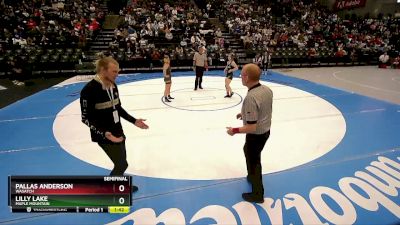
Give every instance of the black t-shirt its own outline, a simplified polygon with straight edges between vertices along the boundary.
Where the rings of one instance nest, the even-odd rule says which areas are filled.
[[[109,143],[111,142],[105,137],[105,132],[111,132],[114,136],[118,137],[125,136],[122,127],[120,119],[121,117],[125,119],[130,122],[135,123],[136,119],[128,114],[122,107],[117,86],[112,89],[114,97],[114,101],[111,100],[106,90],[103,90],[101,84],[98,80],[94,79],[88,83],[84,87],[81,92],[80,102],[81,106],[81,116],[82,122],[86,124],[90,129],[92,142]],[[115,123],[113,113],[114,110],[118,110],[119,122]],[[114,102],[115,109],[114,109],[111,102]]]

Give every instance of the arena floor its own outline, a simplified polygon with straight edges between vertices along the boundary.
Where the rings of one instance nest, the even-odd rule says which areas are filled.
[[[250,191],[250,187],[245,178],[246,169],[242,148],[244,141],[244,135],[228,136],[225,131],[227,126],[239,126],[241,122],[235,119],[247,90],[241,83],[238,71],[232,83],[235,94],[231,99],[225,99],[223,71],[208,71],[204,77],[203,90],[193,91],[194,72],[173,72],[172,96],[176,98],[170,103],[162,102],[163,85],[162,73],[141,73],[120,75],[118,82],[122,103],[125,109],[136,117],[147,119],[150,130],[140,130],[124,121],[123,125],[127,138],[128,173],[139,188],[133,195],[133,205],[128,214],[50,213],[37,214],[25,213],[11,213],[7,203],[7,176],[12,175],[107,175],[112,165],[107,157],[98,146],[90,141],[88,128],[80,122],[79,93],[89,76],[73,78],[0,109],[0,176],[0,191],[2,195],[0,209],[0,224],[215,224],[398,224],[400,217],[400,200],[398,191],[400,187],[400,72],[396,70],[383,70],[373,67],[336,67],[332,68],[311,68],[274,71],[262,76],[262,83],[270,86],[274,93],[274,98],[271,135],[262,154],[263,176],[265,202],[261,204],[251,204],[242,200],[241,193]]]

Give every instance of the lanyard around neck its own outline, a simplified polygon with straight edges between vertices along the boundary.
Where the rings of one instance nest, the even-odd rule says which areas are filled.
[[[114,98],[113,90],[111,86],[109,89],[106,89],[107,93],[113,107],[113,109],[115,109]]]

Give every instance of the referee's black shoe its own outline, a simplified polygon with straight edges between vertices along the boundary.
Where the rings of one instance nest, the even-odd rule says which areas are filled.
[[[263,195],[260,195],[252,192],[250,193],[243,193],[242,196],[243,199],[248,202],[261,203],[265,202],[264,201],[264,199]]]
[[[138,191],[139,189],[137,186],[133,185],[131,187],[131,192],[133,193]]]

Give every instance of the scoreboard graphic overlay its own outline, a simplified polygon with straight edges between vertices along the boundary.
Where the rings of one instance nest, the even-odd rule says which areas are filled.
[[[125,177],[106,177],[84,176],[77,176],[73,177],[59,176],[40,177],[34,176],[9,176],[9,204],[12,212],[89,212],[93,213],[96,212],[100,213],[113,212],[118,209],[124,211],[130,206],[132,201],[131,184],[131,180],[129,176]]]
[[[262,82],[270,86],[274,92],[274,108],[271,135],[263,152],[263,179],[265,190],[265,203],[254,204],[243,201],[241,193],[250,191],[251,187],[245,178],[245,164],[242,148],[245,136],[227,136],[225,126],[241,125],[235,118],[241,107],[240,101],[248,92],[242,85],[237,71],[231,84],[236,95],[229,99],[224,99],[224,71],[208,71],[203,78],[204,90],[193,92],[194,72],[173,72],[172,96],[176,98],[168,105],[161,101],[164,84],[161,73],[151,73],[120,75],[117,80],[123,106],[136,117],[147,119],[151,129],[142,131],[127,123],[123,124],[127,136],[128,181],[104,181],[113,165],[99,147],[88,138],[89,132],[80,121],[79,94],[85,82],[54,86],[0,110],[0,194],[0,224],[31,224],[35,225],[90,224],[244,224],[398,224],[400,220],[400,135],[400,106],[360,95],[272,72],[269,76],[262,76]],[[138,192],[128,194],[131,183],[140,187]],[[120,184],[124,187],[123,193],[118,193]],[[55,212],[56,208],[67,209],[63,212]],[[125,199],[122,205],[118,204],[121,197]]]

